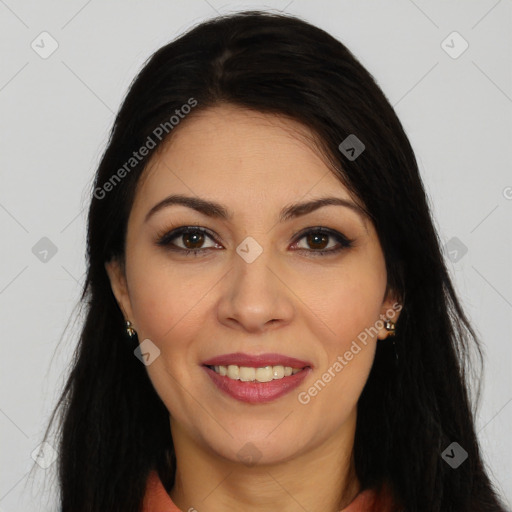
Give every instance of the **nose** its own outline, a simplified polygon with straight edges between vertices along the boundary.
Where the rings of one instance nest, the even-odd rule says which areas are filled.
[[[220,322],[230,327],[253,333],[259,333],[284,326],[292,320],[294,312],[293,294],[286,282],[284,271],[279,265],[276,259],[272,259],[271,250],[264,251],[253,261],[247,260],[237,254],[234,255],[232,267],[223,280],[221,297],[218,304],[218,318]]]

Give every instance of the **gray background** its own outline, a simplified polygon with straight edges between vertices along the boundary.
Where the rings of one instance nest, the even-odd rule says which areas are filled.
[[[103,150],[114,116],[132,78],[150,54],[197,22],[215,15],[248,8],[276,9],[300,15],[339,38],[374,75],[402,121],[416,153],[450,271],[465,308],[484,344],[485,364],[482,399],[476,418],[478,434],[491,475],[511,506],[512,500],[512,445],[511,326],[512,298],[511,252],[512,178],[510,170],[512,101],[511,0],[459,1],[394,0],[390,1],[276,1],[265,4],[208,0],[131,2],[88,0],[32,2],[0,0],[0,141],[0,227],[1,231],[0,312],[2,342],[0,416],[1,449],[0,480],[0,512],[56,510],[54,472],[50,447],[40,453],[48,469],[35,465],[31,455],[37,452],[51,411],[64,382],[81,319],[64,330],[79,296],[85,269],[85,218],[94,171]],[[39,55],[51,49],[52,40],[41,32],[47,31],[59,46],[47,59]],[[455,30],[470,46],[461,54],[463,39],[449,35]],[[57,251],[44,253],[48,245],[47,236]]]

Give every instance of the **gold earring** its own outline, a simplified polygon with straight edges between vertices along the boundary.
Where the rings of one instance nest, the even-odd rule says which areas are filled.
[[[388,335],[391,336],[395,336],[396,334],[396,324],[390,320],[386,319],[385,322],[385,327],[388,332]]]
[[[126,321],[126,331],[129,337],[132,338],[136,335],[136,331],[134,330],[133,325],[130,321]]]

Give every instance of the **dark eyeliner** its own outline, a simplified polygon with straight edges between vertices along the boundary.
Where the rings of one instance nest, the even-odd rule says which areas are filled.
[[[311,233],[316,234],[323,234],[333,238],[338,242],[339,246],[333,249],[314,250],[312,249],[295,249],[299,252],[306,252],[314,257],[319,256],[324,256],[337,254],[343,250],[353,247],[355,240],[347,238],[346,236],[334,230],[319,226],[317,227],[308,228],[296,235],[294,244],[298,242],[303,238]]]
[[[206,252],[212,249],[211,247],[194,249],[186,249],[178,247],[173,247],[172,240],[188,233],[201,233],[217,243],[212,234],[204,228],[193,226],[185,226],[169,231],[166,229],[156,234],[156,245],[181,254],[186,255],[192,253],[195,255]],[[314,256],[324,256],[336,254],[345,249],[351,248],[354,244],[354,240],[348,238],[337,231],[321,227],[313,227],[304,230],[295,235],[293,244],[297,243],[303,238],[310,234],[322,234],[335,239],[339,246],[335,248],[319,250],[309,249],[294,249],[294,251]]]
[[[158,233],[156,244],[169,250],[186,255],[192,253],[195,255],[209,250],[212,248],[185,249],[178,247],[174,247],[171,243],[172,239],[178,238],[182,235],[190,233],[201,233],[215,241],[212,235],[208,231],[203,228],[194,226],[184,226],[170,231],[166,230]]]

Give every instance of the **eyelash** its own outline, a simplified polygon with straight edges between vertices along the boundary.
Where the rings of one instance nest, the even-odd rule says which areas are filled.
[[[174,246],[172,246],[171,241],[186,234],[200,233],[205,235],[215,242],[213,236],[206,230],[202,228],[194,226],[185,226],[169,231],[164,231],[157,234],[157,245],[165,247],[172,251],[182,253],[187,256],[193,253],[194,257],[206,251],[211,250],[211,248],[193,249],[185,249]],[[341,246],[335,249],[310,250],[306,249],[297,249],[298,252],[304,252],[311,253],[314,257],[321,256],[327,256],[339,253],[341,251],[353,247],[354,240],[348,238],[336,231],[321,227],[311,228],[298,234],[295,243],[301,240],[310,234],[322,234],[334,238]]]

